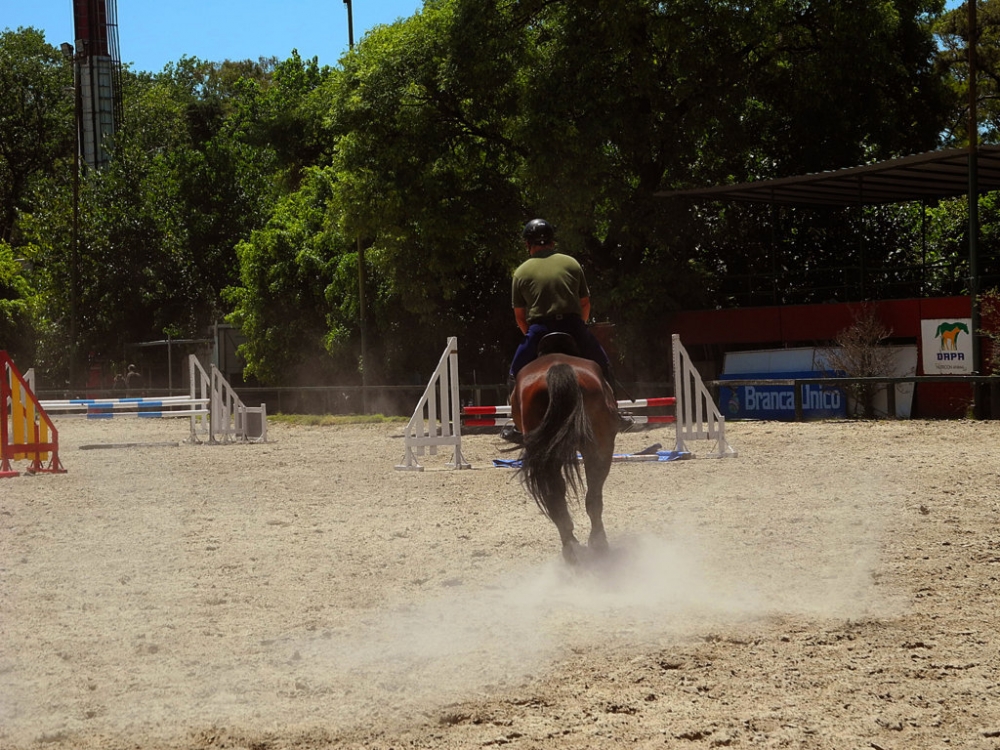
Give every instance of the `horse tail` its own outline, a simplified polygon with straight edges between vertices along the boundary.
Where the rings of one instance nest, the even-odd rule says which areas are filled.
[[[524,436],[521,475],[527,489],[543,512],[552,519],[550,502],[563,502],[568,485],[577,493],[582,480],[577,453],[584,444],[593,440],[593,432],[576,374],[570,365],[561,363],[552,366],[547,373],[546,378],[549,401],[541,423]]]

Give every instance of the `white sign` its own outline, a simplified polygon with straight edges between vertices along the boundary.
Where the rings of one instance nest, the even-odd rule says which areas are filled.
[[[973,370],[972,343],[972,318],[955,318],[953,319],[926,319],[921,321],[923,373],[927,375],[940,375],[971,374]]]

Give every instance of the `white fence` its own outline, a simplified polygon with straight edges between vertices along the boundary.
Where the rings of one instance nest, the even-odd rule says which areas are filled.
[[[256,442],[267,442],[267,428],[266,405],[262,403],[257,407],[246,407],[234,390],[215,365],[211,365],[211,373],[210,380],[212,397],[210,407],[210,442],[229,442],[234,440]],[[204,377],[204,372],[198,362],[199,373]]]
[[[461,450],[461,406],[459,398],[458,367],[458,346],[456,337],[449,337],[444,351],[425,391],[418,403],[404,433],[405,452],[403,462],[394,467],[398,470],[422,471],[423,467],[417,462],[416,457],[425,455],[425,451],[436,455],[438,446],[453,447],[453,456],[447,467],[463,469],[472,466],[464,460]]]
[[[500,425],[509,421],[510,406],[468,407],[463,411],[459,399],[457,338],[450,337],[444,352],[404,432],[404,461],[394,467],[398,470],[423,470],[415,457],[424,455],[425,450],[435,455],[439,446],[454,446],[454,456],[447,466],[451,468],[469,468],[461,454],[461,427],[463,415],[480,419],[472,423],[478,425]],[[705,457],[719,458],[738,455],[725,438],[725,421],[682,344],[678,335],[674,334],[672,338],[675,397],[619,401],[619,407],[625,409],[652,406],[675,406],[675,415],[668,417],[640,417],[636,423],[671,422],[675,424],[675,452],[695,455],[688,444],[695,440],[714,441],[708,453],[696,454]]]
[[[688,452],[687,442],[694,440],[705,440],[714,441],[714,445],[704,457],[718,458],[737,455],[737,451],[729,445],[725,436],[725,421],[718,408],[710,391],[704,384],[701,377],[681,343],[679,335],[672,334],[672,348],[676,405],[676,452]]]
[[[246,407],[215,365],[211,365],[211,374],[205,371],[195,355],[189,355],[189,394],[180,396],[73,399],[40,401],[42,407],[48,414],[91,419],[109,419],[128,416],[143,418],[189,418],[190,442],[224,443],[234,441],[267,442],[266,406]]]

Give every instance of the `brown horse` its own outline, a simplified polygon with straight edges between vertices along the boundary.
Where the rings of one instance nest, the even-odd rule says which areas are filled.
[[[599,554],[607,550],[607,540],[602,519],[603,505],[603,487],[611,467],[619,421],[615,397],[596,362],[564,354],[546,354],[528,364],[519,372],[511,401],[512,419],[524,436],[520,474],[526,488],[542,511],[551,519],[559,531],[564,559],[571,564],[578,562],[580,550],[567,504],[567,488],[578,492],[581,479],[577,453],[582,454],[586,481],[585,507],[591,523],[588,547]]]

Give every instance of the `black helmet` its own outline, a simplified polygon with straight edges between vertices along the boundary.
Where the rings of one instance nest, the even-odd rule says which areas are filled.
[[[530,244],[534,246],[546,246],[554,243],[554,228],[547,222],[543,219],[534,219],[526,224],[522,233],[523,238]]]

